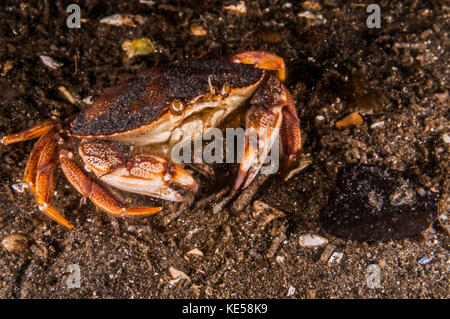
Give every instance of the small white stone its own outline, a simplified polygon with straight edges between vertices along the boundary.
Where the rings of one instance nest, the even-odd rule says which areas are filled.
[[[319,235],[313,234],[307,234],[299,236],[301,237],[299,239],[301,247],[316,247],[324,245],[328,243],[328,240],[325,238]]]
[[[285,257],[283,256],[277,256],[276,259],[277,262],[281,264],[282,263],[284,263]]]
[[[173,267],[170,267],[169,270],[170,273],[174,279],[185,279],[189,281],[190,281],[190,277],[185,273]]]
[[[296,290],[294,287],[290,286],[288,290],[287,297],[293,296],[295,294]]]
[[[343,253],[334,251],[328,262],[328,266],[329,264],[330,266],[335,264],[339,264],[341,262],[343,255]]]
[[[92,96],[88,96],[86,97],[82,100],[84,103],[89,105],[93,103],[93,98]]]
[[[321,115],[317,115],[316,118],[317,121],[321,121],[325,120],[324,116]]]
[[[52,58],[48,56],[44,55],[40,55],[40,57],[43,63],[48,67],[52,69],[56,69],[62,66],[64,64],[59,62],[58,62]]]
[[[444,133],[443,135],[443,139],[446,144],[449,144],[450,142],[450,137],[448,133]]]

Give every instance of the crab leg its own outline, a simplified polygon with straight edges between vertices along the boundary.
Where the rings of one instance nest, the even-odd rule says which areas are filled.
[[[263,69],[272,70],[278,71],[278,76],[280,80],[284,82],[286,77],[286,68],[283,59],[278,56],[277,55],[261,51],[246,51],[239,53],[234,56],[238,62],[246,64],[251,64],[255,65],[255,67]]]
[[[148,216],[161,211],[162,207],[126,208],[122,203],[118,201],[105,189],[90,179],[88,175],[72,160],[73,154],[66,150],[61,150],[59,156],[62,170],[69,181],[83,196],[87,197],[98,207],[102,210],[114,216],[127,217],[131,217]]]
[[[6,136],[3,137],[0,141],[2,144],[7,145],[36,138],[41,136],[46,133],[52,129],[52,123],[49,119],[40,123],[29,129],[12,135]]]
[[[36,201],[40,210],[53,220],[70,229],[74,228],[74,226],[68,222],[65,218],[61,216],[57,209],[50,205],[53,197],[55,181],[55,176],[57,157],[57,147],[58,149],[57,135],[53,132],[51,132],[44,137],[43,143],[47,143],[42,147],[36,169],[35,185],[31,187],[35,195]],[[32,179],[34,169],[30,166],[36,165],[33,158],[28,168],[30,179]]]
[[[41,136],[38,141],[34,145],[27,162],[26,166],[23,181],[34,195],[35,193],[35,183],[38,165],[41,154],[44,147],[48,144],[52,137],[54,133],[50,131]]]

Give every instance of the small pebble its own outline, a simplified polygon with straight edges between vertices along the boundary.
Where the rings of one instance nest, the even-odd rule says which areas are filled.
[[[287,297],[293,296],[295,294],[296,290],[294,287],[290,286],[288,290]]]
[[[5,62],[3,66],[2,76],[6,76],[9,71],[14,67],[14,62],[10,60],[9,60]]]
[[[299,236],[301,237],[299,239],[301,247],[318,247],[324,245],[328,243],[328,240],[325,238],[319,235],[313,234],[307,234]]]
[[[68,89],[63,86],[61,86],[57,88],[63,96],[64,97],[71,103],[76,105],[77,101],[76,99]]]
[[[358,112],[354,112],[342,119],[336,123],[336,128],[345,128],[351,126],[357,126],[362,124],[363,123],[363,119],[362,118],[359,114]]]
[[[24,235],[18,234],[14,234],[8,236],[3,239],[1,243],[4,248],[10,253],[15,254],[22,255],[27,252],[28,246],[28,239]]]
[[[322,10],[322,9],[321,5],[317,2],[313,1],[305,1],[302,3],[302,7],[307,10],[318,11]]]
[[[206,29],[202,26],[198,24],[192,24],[190,27],[190,29],[191,33],[195,36],[203,36],[207,35],[207,33]]]
[[[91,105],[93,102],[93,98],[92,96],[89,96],[85,97],[82,101],[86,104]]]
[[[173,267],[171,267],[170,266],[169,271],[171,275],[174,279],[185,279],[189,281],[190,281],[190,277],[185,273],[184,272],[177,269]]]
[[[379,121],[381,122],[376,122],[371,125],[370,128],[373,129],[384,126],[384,121]]]
[[[201,251],[197,248],[195,248],[191,250],[186,253],[186,255],[194,255],[202,257],[203,255],[202,251]]]
[[[450,135],[448,133],[444,133],[443,135],[443,139],[446,144],[449,144],[450,142]]]
[[[141,38],[132,40],[128,40],[122,43],[122,49],[127,52],[126,53],[128,58],[131,58],[135,56],[146,55],[147,55],[154,52],[155,51],[155,47],[151,40],[145,37]]]
[[[227,10],[241,14],[245,14],[247,11],[246,6],[244,1],[240,1],[238,4],[234,5],[225,6],[224,9]]]
[[[58,62],[52,58],[48,56],[44,55],[41,55],[40,57],[43,63],[48,67],[52,69],[57,69],[62,66],[63,66],[63,63]]]
[[[277,262],[281,264],[284,263],[285,257],[283,256],[277,256],[276,259]]]

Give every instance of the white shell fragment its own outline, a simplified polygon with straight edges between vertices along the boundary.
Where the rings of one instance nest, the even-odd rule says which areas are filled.
[[[24,254],[27,250],[29,242],[27,238],[23,235],[19,234],[13,234],[4,238],[1,243],[4,248],[10,253],[17,254]]]
[[[45,65],[51,69],[57,69],[62,66],[63,66],[63,63],[59,62],[48,56],[44,55],[39,55],[40,58],[44,64]]]
[[[343,253],[335,251],[331,256],[328,262],[329,267],[330,266],[335,265],[340,263],[343,257]]]
[[[202,257],[203,255],[202,251],[201,251],[197,248],[195,248],[191,250],[186,253],[186,255],[194,255]]]
[[[379,121],[381,122],[376,122],[371,125],[370,128],[373,129],[384,126],[384,121]]]
[[[136,27],[136,25],[140,25],[145,23],[148,19],[139,15],[123,14],[115,14],[101,19],[100,23],[106,24],[114,26],[123,26],[123,25],[132,27]]]
[[[296,291],[296,289],[294,287],[290,286],[288,290],[287,297],[290,297],[294,295]]]
[[[324,245],[328,243],[328,240],[325,238],[319,235],[313,234],[307,234],[299,236],[301,237],[299,239],[301,247],[318,247]]]
[[[227,10],[235,12],[241,14],[245,14],[247,11],[246,6],[244,1],[240,1],[238,4],[234,5],[229,5],[224,7],[225,10]]]
[[[175,280],[178,279],[185,279],[189,281],[191,280],[189,276],[185,273],[184,272],[177,269],[173,267],[171,267],[170,266],[169,271],[171,275]]]
[[[63,86],[59,86],[58,89],[62,96],[68,101],[73,104],[77,104],[77,100],[68,89]]]

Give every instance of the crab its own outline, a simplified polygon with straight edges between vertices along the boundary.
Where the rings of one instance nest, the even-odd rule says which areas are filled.
[[[199,183],[184,166],[167,158],[167,149],[173,147],[174,136],[181,130],[192,140],[199,137],[193,121],[201,120],[203,130],[216,127],[232,114],[241,114],[246,129],[251,129],[258,135],[257,146],[246,143],[234,189],[246,188],[258,173],[270,148],[264,147],[260,157],[255,156],[260,145],[271,146],[278,137],[281,141],[282,166],[287,167],[294,162],[301,148],[300,125],[293,98],[284,84],[286,73],[284,61],[275,54],[259,51],[246,51],[230,57],[219,57],[207,54],[202,57],[176,62],[164,67],[156,67],[141,72],[134,78],[109,88],[90,106],[69,120],[54,118],[42,122],[23,132],[3,137],[0,141],[5,145],[37,138],[26,165],[24,176],[24,183],[34,195],[39,209],[53,220],[70,229],[75,227],[51,204],[54,192],[56,170],[58,160],[65,177],[84,198],[88,198],[101,210],[118,217],[134,217],[151,215],[161,211],[163,207],[127,207],[113,195],[108,185],[126,191],[172,201],[182,201],[184,192],[197,193]],[[268,130],[269,134],[259,134],[261,128]]]

